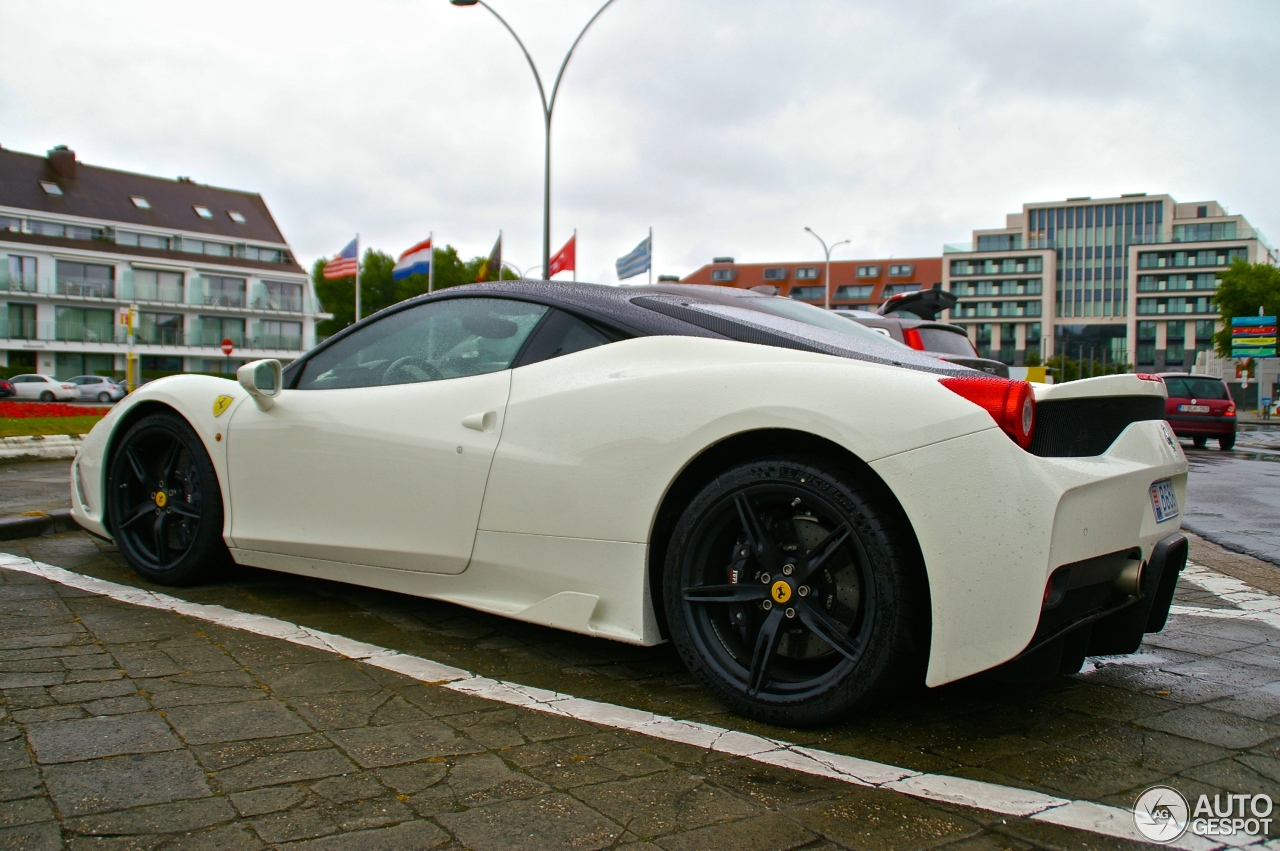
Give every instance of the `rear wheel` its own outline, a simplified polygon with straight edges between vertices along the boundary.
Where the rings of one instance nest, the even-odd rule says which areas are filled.
[[[104,391],[98,394],[97,398],[99,402],[104,403],[110,402],[111,398],[110,394]]]
[[[1192,438],[1193,444],[1195,448],[1202,449],[1206,447],[1208,437],[1202,436],[1196,436]]]
[[[778,725],[811,725],[832,721],[857,705],[881,698],[919,672],[928,627],[921,566],[908,528],[873,492],[847,473],[833,473],[809,460],[779,458],[742,464],[717,477],[694,498],[675,528],[664,568],[664,603],[672,638],[689,670],[715,695],[739,713]]]
[[[174,414],[155,414],[141,419],[126,432],[110,463],[108,478],[108,502],[110,523],[116,543],[130,565],[146,580],[165,585],[187,585],[202,581],[230,559],[222,538],[223,516],[221,493],[213,466],[198,436],[186,421]]]
[[[1225,451],[1232,450],[1236,442],[1236,436],[1234,433],[1229,435],[1225,435],[1218,438],[1220,450]]]
[[[40,401],[45,402],[52,402],[55,398],[54,394],[50,391],[46,390],[41,392],[39,397]]]

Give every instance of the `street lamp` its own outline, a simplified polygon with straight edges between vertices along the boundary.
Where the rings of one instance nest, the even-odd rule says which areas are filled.
[[[508,261],[503,261],[503,266],[509,268],[516,273],[520,279],[528,279],[527,275],[534,270],[542,267],[537,266],[532,266],[523,271],[517,266],[515,264]]]
[[[842,244],[847,244],[851,240],[842,240],[832,244],[829,248],[821,237],[809,227],[805,225],[804,230],[808,232],[816,238],[821,243],[825,253],[826,262],[824,284],[824,309],[830,310],[831,306],[830,301],[831,286],[830,265],[831,252],[838,246]]]
[[[607,0],[585,25],[572,44],[561,65],[548,100],[538,71],[526,47],[510,25],[484,0],[449,0],[454,6],[482,6],[495,16],[513,37],[521,49],[534,75],[544,112],[545,129],[544,206],[542,268],[547,269],[550,263],[550,200],[551,130],[552,116],[558,90],[568,63],[579,42],[593,23],[614,0]]]

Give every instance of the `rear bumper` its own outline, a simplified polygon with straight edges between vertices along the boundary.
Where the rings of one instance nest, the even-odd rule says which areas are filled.
[[[1177,436],[1197,436],[1202,435],[1213,436],[1234,434],[1237,430],[1237,417],[1201,415],[1186,415],[1168,414],[1166,418]]]

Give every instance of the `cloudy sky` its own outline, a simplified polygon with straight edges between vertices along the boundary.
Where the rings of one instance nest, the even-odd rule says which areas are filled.
[[[1170,193],[1179,201],[1217,200],[1279,239],[1280,2],[1086,2],[731,0],[616,0],[584,38],[564,77],[553,130],[552,250],[579,229],[579,279],[615,282],[613,261],[655,228],[656,273],[687,274],[720,254],[748,262],[820,258],[807,224],[831,241],[849,239],[834,257],[937,256],[943,243],[968,241],[972,228],[997,227],[1024,202],[1140,191]],[[508,258],[523,269],[540,263],[543,126],[534,80],[515,42],[482,7],[456,8],[444,0],[129,2],[0,0],[0,146],[35,153],[66,143],[87,163],[261,192],[303,263],[337,250],[358,230],[365,244],[396,254],[431,231],[469,257],[487,252],[501,228]],[[524,39],[550,88],[562,56],[601,0],[489,0]]]

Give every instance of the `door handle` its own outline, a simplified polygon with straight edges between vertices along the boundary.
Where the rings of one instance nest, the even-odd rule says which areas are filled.
[[[484,432],[493,429],[496,424],[497,415],[495,411],[490,411],[464,417],[461,422],[464,427],[477,431]]]

